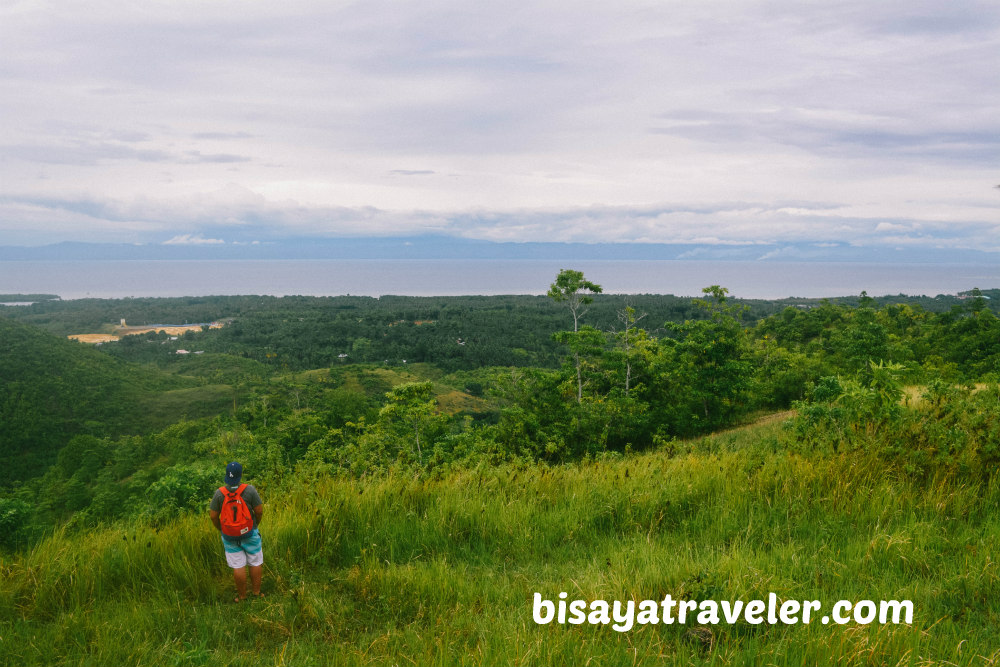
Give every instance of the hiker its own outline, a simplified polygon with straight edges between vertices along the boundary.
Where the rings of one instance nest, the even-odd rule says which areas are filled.
[[[228,565],[232,568],[237,592],[234,602],[245,600],[247,593],[247,581],[246,566],[249,565],[252,593],[256,598],[264,597],[260,590],[263,566],[262,543],[258,528],[264,509],[259,493],[253,485],[241,484],[243,468],[239,462],[232,462],[227,465],[223,486],[216,490],[210,504],[210,519],[220,532]]]

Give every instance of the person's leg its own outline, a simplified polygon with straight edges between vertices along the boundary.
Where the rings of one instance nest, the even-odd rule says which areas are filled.
[[[236,586],[238,599],[245,599],[246,595],[247,575],[245,566],[238,568],[234,568],[233,571],[234,581]]]
[[[261,585],[263,565],[250,565],[250,575],[252,587],[252,591],[255,596],[259,596],[261,591]]]
[[[223,538],[223,542],[227,563],[232,570],[235,584],[237,591],[237,600],[243,600],[246,596],[246,587],[247,577],[245,568],[247,564],[246,555],[238,543],[228,541]]]
[[[263,565],[262,541],[259,533],[255,530],[249,538],[243,540],[243,547],[246,554],[247,563],[250,568],[250,574],[253,596],[261,596],[261,585]]]

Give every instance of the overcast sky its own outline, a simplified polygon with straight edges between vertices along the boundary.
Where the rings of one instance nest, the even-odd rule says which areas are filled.
[[[521,241],[796,242],[1000,249],[1000,133],[1000,3],[957,0],[892,2],[659,0],[654,2],[420,2],[87,1],[0,0],[0,245],[34,245],[69,240],[156,243],[242,242],[300,236],[447,234],[472,238]]]

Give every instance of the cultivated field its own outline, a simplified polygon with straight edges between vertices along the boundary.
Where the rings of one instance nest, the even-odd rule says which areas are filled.
[[[81,342],[94,344],[117,341],[123,336],[144,334],[151,332],[162,332],[172,336],[179,336],[191,331],[201,331],[204,325],[199,324],[191,325],[162,325],[140,326],[118,326],[113,329],[113,334],[100,333],[74,334],[66,336],[70,339],[77,340]],[[213,329],[223,327],[223,322],[212,322],[208,326]]]

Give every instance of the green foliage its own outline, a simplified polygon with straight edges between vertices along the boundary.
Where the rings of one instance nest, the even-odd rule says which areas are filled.
[[[564,270],[553,284],[551,297],[412,299],[212,298],[184,304],[183,300],[143,301],[148,314],[163,303],[162,322],[175,313],[201,311],[209,321],[241,311],[226,329],[195,333],[196,341],[221,350],[200,355],[160,355],[166,336],[150,335],[101,350],[150,358],[146,368],[121,364],[96,351],[12,323],[13,339],[29,338],[38,358],[49,354],[47,346],[82,355],[57,363],[70,369],[42,388],[54,396],[75,392],[66,402],[77,410],[67,422],[45,421],[45,399],[19,399],[29,367],[16,357],[0,357],[0,371],[9,373],[4,405],[20,405],[0,427],[14,435],[0,445],[47,453],[19,494],[47,486],[43,501],[31,505],[31,525],[88,524],[128,516],[127,508],[142,504],[148,487],[173,466],[240,459],[268,483],[276,483],[300,466],[353,475],[396,469],[438,474],[476,462],[542,461],[555,463],[664,445],[675,451],[678,439],[746,423],[760,410],[782,409],[799,400],[796,431],[805,449],[838,451],[843,447],[901,454],[914,471],[930,470],[940,457],[928,446],[911,455],[884,435],[907,427],[910,411],[900,403],[901,382],[925,381],[932,392],[937,377],[946,383],[934,400],[945,403],[956,382],[988,373],[1000,353],[997,319],[984,300],[958,304],[946,312],[932,312],[919,303],[881,303],[862,295],[857,306],[829,301],[797,303],[750,326],[761,306],[732,301],[726,289],[713,284],[692,302],[650,295],[622,298],[604,295],[582,273]],[[448,348],[501,341],[520,364],[545,360],[544,367],[475,368],[446,374],[438,366],[414,360]],[[90,386],[108,386],[108,377],[121,384],[92,401],[100,409],[88,411],[75,396],[91,396]],[[75,313],[79,305],[40,304],[27,318]],[[664,329],[640,329],[640,319],[670,311]],[[357,365],[335,355],[341,349],[374,357],[377,363]],[[575,303],[573,331],[558,331],[567,303]],[[971,449],[935,432],[932,439],[950,451]],[[398,366],[379,359],[388,345],[397,345]],[[294,370],[310,360],[338,360],[310,371]],[[51,445],[26,429],[28,425],[48,429]],[[133,391],[119,405],[113,402],[130,383],[121,380],[130,374]],[[840,375],[836,391],[820,378]],[[343,337],[345,348],[322,333]],[[463,357],[474,366],[486,357]],[[588,325],[579,325],[586,306]],[[108,306],[96,301],[83,308]]]
[[[749,338],[738,317],[742,309],[728,304],[725,287],[711,286],[703,290],[712,300],[699,300],[697,305],[710,314],[709,318],[677,324],[667,323],[667,327],[674,337],[663,341],[661,353],[654,363],[656,378],[653,401],[670,417],[670,427],[675,433],[685,434],[702,433],[731,423],[751,410],[749,393],[754,372]]]
[[[412,445],[411,454],[416,455],[418,462],[422,462],[423,456],[421,445],[421,435],[426,432],[437,403],[433,397],[433,388],[430,382],[403,383],[386,393],[386,402],[379,412],[377,421],[374,426],[374,438],[407,441]]]
[[[877,322],[875,311],[869,308],[862,308],[850,314],[846,326],[835,340],[835,344],[841,352],[845,366],[850,371],[857,372],[871,367],[871,363],[889,360],[889,344],[888,335],[884,327]]]
[[[10,548],[19,546],[26,540],[32,515],[31,507],[26,501],[16,498],[0,498],[0,548]]]
[[[578,403],[582,402],[585,386],[592,385],[601,372],[600,361],[608,341],[604,333],[588,325],[584,325],[575,331],[562,331],[553,335],[554,340],[566,346],[570,353],[564,364],[564,371],[567,376],[568,392],[574,394]]]
[[[144,431],[165,428],[180,419],[196,419],[210,417],[231,412],[233,400],[233,387],[225,384],[213,384],[195,387],[150,393],[142,397],[140,403],[143,413]]]
[[[201,462],[192,464],[178,464],[166,469],[146,490],[144,514],[155,520],[173,519],[185,512],[197,510],[204,511],[215,490],[221,486],[222,466]]]
[[[996,598],[992,511],[1000,497],[1000,388],[996,381],[1000,326],[984,298],[932,311],[932,301],[888,304],[863,295],[856,302],[773,303],[752,312],[714,285],[696,302],[646,295],[626,304],[568,271],[553,296],[437,299],[212,298],[190,303],[170,300],[172,312],[237,317],[227,329],[192,334],[213,353],[178,359],[156,335],[109,348],[112,356],[147,360],[145,369],[15,324],[11,340],[40,359],[0,356],[4,447],[46,452],[45,464],[0,500],[0,608],[1,664],[257,663],[364,662],[581,664],[596,656],[609,663],[748,664],[898,663],[900,656],[973,665],[998,643],[988,600]],[[656,599],[668,591],[694,598],[747,598],[774,592],[786,599],[913,599],[920,612],[913,628],[792,627],[759,631],[744,625],[713,628],[706,642],[681,627],[639,628],[624,635],[531,625],[529,600],[533,591],[577,590],[588,599]],[[268,600],[246,611],[248,624],[225,623],[231,579],[204,513],[226,461],[236,459],[265,493]],[[725,429],[794,403],[795,416],[779,424]],[[77,305],[43,304],[23,312],[28,319],[89,312]],[[574,331],[564,331],[565,303],[579,295]],[[107,394],[78,400],[70,392],[105,387]],[[639,329],[640,311],[665,329]],[[159,302],[146,300],[133,305],[153,314]],[[62,397],[80,414],[59,412]]]
[[[602,286],[585,279],[582,271],[564,269],[559,272],[555,281],[551,285],[547,295],[558,303],[566,302],[574,319],[574,331],[577,331],[579,317],[583,314],[581,310],[582,306],[590,304],[594,301],[591,294],[597,294],[602,292]]]
[[[40,330],[0,317],[0,464],[5,468],[4,483],[27,479],[40,474],[53,462],[57,453],[75,434],[88,434],[100,437],[150,429],[144,402],[155,392],[174,389],[189,383],[181,379],[112,360],[94,349],[72,341],[57,338]]]
[[[57,300],[61,297],[57,295],[51,294],[31,294],[9,293],[7,294],[0,294],[0,302],[9,303],[23,303],[36,301]]]
[[[554,335],[554,340],[570,347],[576,378],[577,402],[581,404],[583,396],[584,376],[583,366],[589,362],[591,357],[599,353],[604,344],[603,335],[591,326],[580,329],[579,320],[583,313],[582,307],[593,302],[593,298],[588,295],[602,292],[601,285],[585,280],[583,272],[565,269],[558,274],[555,282],[549,287],[548,296],[558,303],[566,302],[573,317],[573,332],[561,332]]]
[[[824,365],[821,359],[799,351],[790,350],[779,345],[767,335],[752,342],[751,361],[754,371],[751,391],[758,406],[767,409],[780,409],[789,407],[794,401],[802,400],[809,385],[822,375]]]
[[[5,639],[0,664],[282,664],[354,664],[360,659],[385,663],[514,665],[532,649],[532,665],[584,664],[596,656],[610,664],[895,664],[913,654],[923,662],[978,666],[1000,643],[992,603],[999,584],[991,573],[997,541],[993,521],[1000,485],[949,477],[924,480],[901,475],[895,465],[860,451],[853,456],[788,453],[782,430],[766,426],[685,443],[684,452],[598,457],[568,465],[478,465],[434,476],[395,471],[359,479],[321,475],[267,490],[264,526],[266,599],[233,607],[232,582],[218,538],[202,512],[155,524],[143,519],[73,534],[61,530],[23,554],[5,557],[0,572],[0,632]],[[836,600],[912,600],[915,611],[913,625],[792,625],[637,625],[625,634],[598,627],[540,626],[531,621],[533,594],[556,600],[563,590],[583,600],[702,599],[729,600],[778,599],[820,600],[826,611]]]
[[[904,400],[905,394],[899,379],[903,367],[891,364],[873,364],[868,373],[855,379],[823,378],[812,390],[810,400],[796,404],[797,415],[787,423],[802,450],[837,451],[844,449],[868,452],[901,465],[909,475],[924,476],[946,473],[977,480],[991,478],[1000,461],[1000,421],[996,408],[1000,403],[1000,386],[994,383],[978,388],[961,387],[939,380],[927,385],[918,401]]]
[[[617,313],[622,328],[614,334],[614,347],[608,356],[611,366],[618,377],[615,384],[621,386],[623,395],[627,398],[633,390],[642,391],[644,380],[648,381],[647,371],[651,364],[655,351],[655,342],[649,335],[647,331],[636,326],[647,314],[637,315],[634,307],[627,305]]]
[[[351,356],[357,361],[373,361],[373,349],[372,341],[368,338],[360,337],[353,340],[351,346]]]
[[[844,393],[844,389],[839,380],[836,376],[825,376],[819,380],[811,390],[810,394],[810,398],[817,403],[831,403],[835,401]]]

